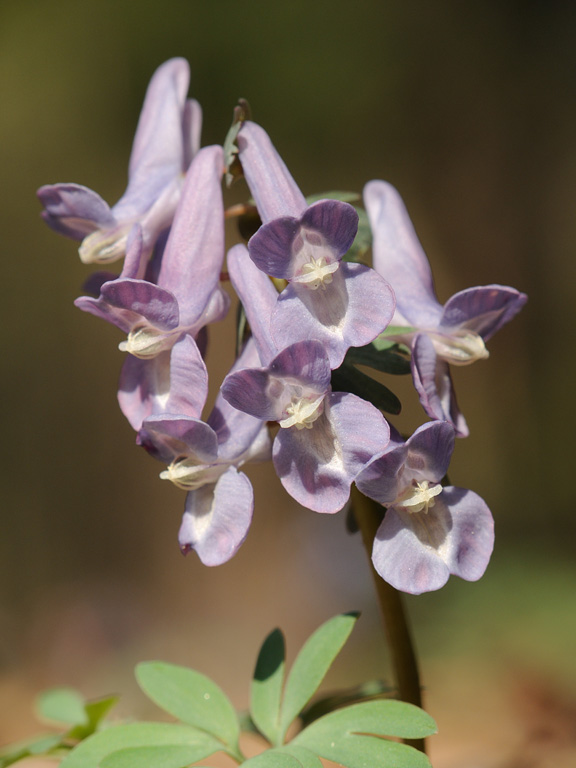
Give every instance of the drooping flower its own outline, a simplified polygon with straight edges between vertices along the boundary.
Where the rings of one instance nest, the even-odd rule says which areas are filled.
[[[375,269],[390,281],[396,296],[396,309],[392,323],[406,328],[405,332],[399,331],[397,339],[411,346],[411,363],[414,382],[423,408],[431,418],[450,421],[459,436],[465,436],[469,433],[466,422],[458,407],[453,389],[449,365],[466,365],[488,356],[485,342],[518,313],[527,300],[526,295],[511,287],[496,285],[469,288],[455,294],[442,306],[436,298],[430,266],[417,237],[400,195],[389,183],[376,180],[368,183],[364,190],[364,199],[373,234],[373,264]]]
[[[210,146],[199,150],[188,171],[182,195],[159,266],[155,284],[147,280],[124,277],[110,280],[101,286],[99,298],[81,297],[74,302],[79,308],[111,322],[127,333],[127,339],[119,347],[130,354],[125,362],[121,376],[119,398],[122,410],[137,431],[144,417],[157,413],[168,396],[171,376],[177,371],[187,369],[188,344],[179,345],[187,351],[183,356],[177,351],[175,361],[171,362],[171,352],[185,335],[195,339],[201,329],[225,315],[230,301],[219,283],[224,254],[224,225],[221,180],[223,168],[223,155],[221,146]],[[139,246],[135,237],[126,263],[132,262],[131,249]]]
[[[264,130],[248,120],[240,129],[237,140],[243,171],[264,224],[248,242],[250,256],[259,269],[269,275],[287,280],[289,284],[279,296],[271,320],[271,333],[277,348],[282,349],[297,341],[316,339],[325,345],[332,369],[340,365],[349,347],[366,345],[381,333],[389,323],[394,310],[394,296],[386,280],[364,265],[344,262],[342,258],[352,244],[357,231],[358,217],[353,207],[337,200],[321,200],[309,206]]]
[[[423,425],[405,442],[394,432],[390,443],[357,475],[356,484],[363,493],[383,505],[387,509],[374,541],[372,559],[376,570],[384,580],[401,591],[416,594],[440,589],[452,574],[469,581],[478,580],[486,570],[494,544],[493,518],[485,502],[472,491],[450,486],[442,488],[441,481],[446,474],[454,446],[455,432],[448,422],[434,421]]]
[[[247,476],[238,469],[248,461],[261,461],[269,458],[270,444],[266,423],[232,408],[220,395],[206,424],[200,420],[200,412],[187,413],[184,409],[145,418],[137,440],[154,456],[169,466],[160,476],[187,491],[186,506],[179,534],[180,547],[184,555],[194,549],[205,566],[221,565],[234,555],[246,537],[252,518],[254,502],[252,486]],[[250,340],[236,363],[236,367],[250,366],[260,363],[254,341]],[[186,392],[196,385],[194,381],[179,379],[176,389]],[[207,389],[205,381],[202,388],[205,398]],[[205,370],[199,360],[199,370]]]
[[[273,446],[273,460],[276,471],[286,490],[301,504],[317,512],[334,513],[340,510],[349,498],[351,484],[360,470],[389,438],[389,428],[381,413],[371,404],[352,394],[332,392],[330,386],[331,372],[330,361],[323,344],[315,339],[297,342],[279,351],[275,350],[270,330],[270,314],[274,306],[274,289],[267,277],[253,265],[244,246],[235,246],[228,255],[228,267],[232,282],[245,308],[248,320],[264,366],[242,368],[227,376],[221,388],[222,396],[234,407],[263,421],[277,421],[280,427]]]
[[[184,59],[176,58],[166,62],[157,69],[148,87],[131,152],[128,187],[120,199],[112,208],[95,192],[81,185],[69,183],[46,185],[38,189],[38,195],[45,208],[42,214],[45,221],[58,232],[74,239],[82,240],[79,250],[80,257],[84,263],[108,263],[123,257],[126,251],[128,237],[134,225],[140,224],[144,257],[149,256],[160,233],[170,225],[179,200],[184,175],[199,147],[202,116],[199,104],[195,101],[186,99],[189,81],[189,65]]]

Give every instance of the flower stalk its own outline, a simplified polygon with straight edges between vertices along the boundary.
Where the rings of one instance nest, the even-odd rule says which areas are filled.
[[[381,506],[361,493],[353,486],[352,499],[355,518],[361,533],[364,546],[367,554],[374,583],[388,647],[390,652],[394,675],[399,697],[403,701],[421,707],[422,702],[420,678],[416,654],[402,596],[399,591],[382,579],[374,568],[371,557],[375,535],[381,522]],[[405,740],[410,745],[425,753],[425,739]]]

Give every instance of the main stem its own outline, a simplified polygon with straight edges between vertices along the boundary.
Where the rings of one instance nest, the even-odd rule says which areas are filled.
[[[401,700],[422,707],[421,688],[417,660],[401,593],[382,579],[373,566],[371,555],[376,532],[381,522],[381,507],[376,503],[353,488],[353,507],[356,520],[361,532],[364,546],[367,554],[377,595],[399,694]],[[407,743],[423,752],[426,752],[424,738],[415,740],[406,740]]]

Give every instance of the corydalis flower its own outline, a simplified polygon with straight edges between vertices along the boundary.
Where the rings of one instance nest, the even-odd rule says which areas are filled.
[[[364,189],[364,199],[373,234],[373,264],[375,269],[390,281],[396,296],[396,310],[392,324],[407,327],[405,332],[399,331],[397,339],[411,346],[411,363],[414,383],[424,410],[431,418],[450,421],[459,436],[465,436],[469,433],[466,422],[458,407],[452,386],[449,365],[466,365],[489,355],[484,343],[518,313],[527,299],[526,295],[510,287],[495,285],[469,288],[452,296],[443,307],[436,298],[430,267],[399,194],[391,185],[383,181],[370,181]]]
[[[135,224],[139,224],[142,231],[144,254],[149,255],[159,234],[170,225],[180,197],[183,176],[199,147],[201,123],[201,108],[195,100],[186,100],[189,81],[189,67],[187,61],[178,58],[167,61],[157,69],[149,84],[133,144],[129,167],[129,182],[125,193],[112,208],[95,192],[81,185],[68,183],[42,186],[38,191],[38,195],[45,208],[42,214],[45,221],[58,232],[74,239],[83,240],[78,252],[84,263],[108,263],[125,256],[129,233]]]
[[[247,476],[238,469],[248,461],[261,461],[269,458],[270,442],[266,425],[259,420],[232,408],[220,395],[206,424],[195,416],[176,412],[145,418],[137,440],[155,457],[169,466],[160,476],[187,491],[185,511],[179,533],[179,544],[184,555],[194,549],[204,565],[215,566],[228,561],[236,552],[246,537],[252,518],[254,502],[252,486]],[[253,341],[249,341],[235,367],[250,366],[260,362]],[[207,373],[200,358],[197,362],[197,379],[201,380],[204,373],[204,401],[206,396]],[[180,380],[181,388],[193,386],[195,382]]]
[[[366,345],[385,329],[394,312],[394,296],[386,280],[364,265],[342,262],[342,258],[354,241],[359,218],[353,206],[336,200],[322,200],[309,206],[264,130],[254,123],[246,122],[239,132],[237,142],[244,173],[264,224],[248,243],[250,257],[263,273],[287,280],[289,284],[280,295],[271,318],[271,333],[277,348],[282,349],[295,342],[314,338],[324,344],[332,369],[340,365],[349,347]]]
[[[416,594],[441,588],[452,574],[469,581],[478,580],[484,573],[492,553],[494,538],[492,515],[484,501],[472,491],[450,486],[442,488],[441,481],[447,471],[454,446],[454,429],[446,422],[437,421],[422,425],[405,443],[395,434],[387,448],[373,459],[358,475],[355,483],[363,493],[386,507],[386,513],[374,540],[372,559],[376,570],[384,580],[401,591]]]

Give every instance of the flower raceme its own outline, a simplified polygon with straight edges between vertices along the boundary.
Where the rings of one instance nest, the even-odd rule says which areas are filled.
[[[430,266],[418,239],[400,195],[389,183],[376,180],[368,183],[364,190],[364,200],[373,233],[373,264],[375,269],[390,281],[396,296],[396,309],[392,324],[406,327],[405,333],[400,330],[396,339],[409,345],[411,349],[411,365],[414,384],[424,409],[431,418],[450,421],[459,436],[468,436],[467,424],[457,405],[448,365],[466,365],[489,356],[484,343],[518,313],[527,300],[526,295],[511,287],[496,285],[469,288],[452,296],[443,307],[436,298]]]
[[[133,144],[129,167],[129,182],[125,193],[112,208],[95,192],[81,185],[66,183],[42,186],[37,193],[45,208],[43,219],[56,231],[69,237],[82,240],[79,250],[81,260],[86,263],[110,263],[125,256],[129,235],[134,225],[139,224],[141,228],[144,254],[149,256],[160,233],[170,225],[179,200],[184,175],[199,146],[202,117],[200,106],[196,101],[186,99],[189,81],[189,66],[185,59],[175,58],[164,63],[157,69],[149,84]]]

